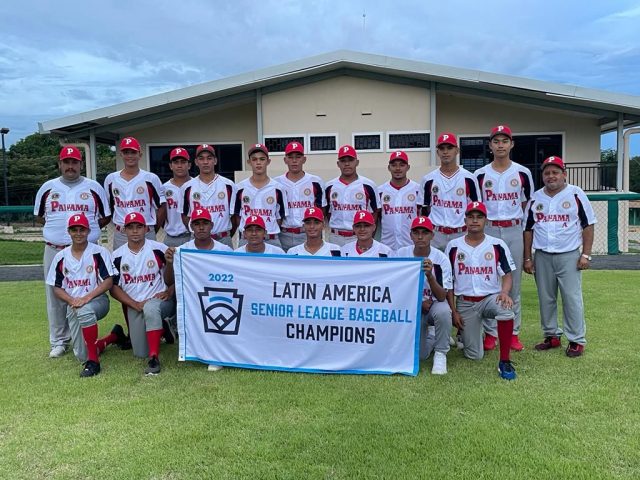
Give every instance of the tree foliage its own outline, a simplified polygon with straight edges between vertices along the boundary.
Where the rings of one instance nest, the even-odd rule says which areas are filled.
[[[640,193],[640,156],[635,156],[629,159],[629,190],[632,192]],[[607,149],[601,151],[601,164],[612,165],[617,164],[617,149]]]

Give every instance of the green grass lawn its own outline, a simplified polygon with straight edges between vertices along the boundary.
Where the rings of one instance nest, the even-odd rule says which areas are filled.
[[[44,242],[31,242],[16,240],[0,240],[0,265],[21,265],[42,264],[44,247]]]
[[[584,277],[589,343],[583,358],[568,359],[562,350],[536,352],[532,347],[540,338],[535,292],[531,276],[523,281],[524,342],[527,350],[514,355],[519,379],[506,383],[496,375],[497,353],[491,351],[482,362],[467,361],[456,349],[449,353],[449,374],[443,377],[430,376],[431,360],[423,363],[419,377],[393,376],[322,375],[225,369],[218,373],[209,373],[203,364],[177,362],[177,345],[162,347],[163,372],[156,378],[143,377],[144,361],[132,359],[131,353],[110,347],[102,357],[103,373],[92,379],[79,379],[80,366],[71,355],[50,360],[42,282],[3,283],[0,313],[0,478],[98,478],[209,479],[232,478],[391,478],[514,478],[640,478],[640,389],[637,348],[640,326],[633,286],[640,284],[640,272],[588,271]],[[121,322],[121,310],[114,305],[108,317],[101,321],[101,333],[107,332],[115,322]]]

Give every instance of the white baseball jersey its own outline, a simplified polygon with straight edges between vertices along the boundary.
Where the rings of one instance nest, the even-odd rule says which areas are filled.
[[[361,251],[357,246],[357,240],[356,240],[341,247],[341,256],[348,257],[390,257],[394,256],[392,250],[386,245],[375,240],[374,239],[371,248],[365,251]]]
[[[137,253],[132,252],[126,243],[113,252],[114,264],[119,273],[114,279],[114,285],[117,285],[135,301],[144,301],[167,289],[163,279],[163,275],[166,265],[165,254],[167,246],[157,241],[146,239],[143,248]]]
[[[272,245],[268,243],[265,243],[265,250],[261,253],[268,254],[285,254],[284,250],[276,246]],[[234,250],[235,252],[246,253],[247,253],[246,249],[247,245],[246,244]]]
[[[234,250],[226,245],[213,239],[212,247],[208,250],[219,251],[223,251],[230,252]],[[198,249],[195,244],[195,239],[193,239],[178,247],[179,248],[199,250]]]
[[[433,265],[433,269],[432,272],[435,277],[438,284],[446,290],[451,290],[453,287],[451,265],[446,255],[438,249],[431,247],[430,252],[427,258],[431,260]],[[414,245],[410,245],[399,249],[394,256],[399,257],[404,257],[409,258],[414,257]],[[433,301],[437,301],[430,287],[429,283],[425,278],[423,292],[423,299],[430,299]]]
[[[378,187],[380,197],[381,215],[381,242],[395,250],[404,246],[413,245],[410,236],[410,228],[412,220],[419,215],[419,208],[423,203],[421,190],[419,185],[414,181],[408,180],[404,187],[398,188],[392,185],[390,181],[387,182]]]
[[[485,235],[485,239],[480,245],[473,247],[467,244],[464,236],[451,240],[447,246],[445,253],[451,264],[454,283],[454,295],[464,295],[478,297],[498,293],[502,290],[501,277],[510,272],[515,271],[516,267],[508,247],[501,239]]]
[[[582,232],[584,228],[597,222],[592,206],[583,190],[576,186],[567,183],[565,188],[552,197],[548,196],[542,188],[534,193],[525,213],[525,230],[533,232],[533,248],[550,253],[561,253],[573,251],[582,245]]]
[[[530,200],[534,184],[530,170],[516,162],[512,162],[511,166],[502,173],[497,172],[490,163],[475,172],[481,193],[482,201],[487,209],[487,216],[489,220],[523,220],[522,203]]]
[[[302,220],[306,209],[313,207],[321,208],[326,206],[326,200],[324,196],[324,182],[317,176],[305,172],[304,176],[299,181],[293,181],[288,178],[286,173],[273,179],[280,184],[285,193],[287,201],[288,213],[282,222],[282,227],[291,228],[300,228],[302,225]]]
[[[323,246],[315,253],[311,253],[305,249],[305,243],[291,247],[287,252],[288,255],[311,256],[341,256],[340,251],[341,247],[335,244],[328,242],[323,242]]]
[[[61,288],[69,295],[74,298],[80,298],[95,290],[104,280],[117,274],[110,252],[105,248],[90,242],[79,260],[72,255],[70,246],[57,253],[52,262],[46,280],[46,284]]]
[[[252,185],[249,177],[237,184],[237,191],[233,213],[240,216],[241,220],[239,228],[241,232],[244,230],[244,222],[248,216],[261,216],[265,222],[268,234],[276,234],[280,233],[280,228],[276,220],[285,218],[288,214],[287,199],[280,183],[270,179],[269,183],[259,189]]]
[[[105,191],[102,186],[93,180],[81,176],[79,181],[71,184],[61,181],[60,177],[45,182],[38,191],[35,198],[34,215],[43,217],[45,221],[43,235],[45,241],[55,245],[71,245],[71,239],[67,231],[68,219],[74,213],[83,212],[89,220],[90,230],[88,240],[94,243],[98,242],[100,235],[99,219],[111,215]]]
[[[163,184],[167,207],[167,220],[164,229],[167,234],[173,236],[178,236],[184,234],[188,231],[182,220],[183,202],[183,190],[184,184],[180,187],[173,184],[171,179]]]
[[[110,208],[113,213],[113,223],[121,228],[124,224],[124,219],[127,213],[138,212],[144,216],[147,226],[154,226],[156,222],[156,210],[166,202],[164,188],[156,174],[141,169],[137,175],[130,180],[125,180],[121,175],[122,170],[109,174],[105,180],[105,188]]]
[[[379,207],[378,203],[379,199],[377,186],[369,179],[359,175],[358,178],[349,184],[344,183],[339,177],[333,179],[328,182],[325,189],[325,197],[330,215],[329,226],[333,229],[352,231],[353,219],[355,212],[359,210],[366,210],[372,212],[377,211]]]
[[[212,234],[217,234],[231,230],[232,226],[231,219],[233,204],[235,200],[236,188],[235,184],[230,180],[225,177],[216,174],[214,178],[210,183],[206,183],[201,180],[199,176],[186,183],[183,187],[183,214],[189,217],[194,209],[204,209],[208,210],[212,218],[213,225]]]
[[[435,226],[459,228],[464,226],[464,218],[467,205],[472,202],[479,201],[479,190],[476,177],[461,166],[451,177],[444,175],[440,169],[433,170],[423,177],[421,184],[421,190],[424,196],[424,207],[430,207],[429,218]]]

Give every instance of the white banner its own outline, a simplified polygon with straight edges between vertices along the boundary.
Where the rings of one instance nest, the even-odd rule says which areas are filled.
[[[178,304],[179,361],[193,360],[205,363],[236,367],[306,372],[418,375],[419,332],[423,282],[420,259],[349,258],[246,254],[179,249],[175,259],[176,289]]]

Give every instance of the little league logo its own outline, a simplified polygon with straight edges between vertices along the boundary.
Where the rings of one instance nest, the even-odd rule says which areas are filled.
[[[198,192],[194,192],[192,196],[193,200],[200,200],[201,198],[201,194]]]
[[[303,192],[304,196],[310,196],[311,194],[311,190],[309,188],[305,188]]]
[[[165,196],[168,198],[173,196],[173,190],[167,189],[165,192]]]
[[[543,204],[538,204],[536,207],[536,211],[542,211],[544,208]]]
[[[463,188],[459,188],[456,190],[456,194],[459,196],[463,196],[465,192]]]
[[[516,187],[519,186],[519,180],[517,178],[513,178],[510,182],[510,183],[512,187]]]
[[[90,265],[86,267],[86,271],[89,275],[90,274],[93,272],[94,268],[92,265]]]
[[[570,202],[568,201],[566,201],[562,203],[562,207],[565,209],[569,209],[571,206]]]
[[[410,194],[407,196],[407,200],[410,202],[412,202],[416,200],[416,196],[414,194]]]
[[[491,261],[494,258],[493,253],[489,252],[487,252],[484,257],[487,261]]]
[[[225,198],[225,193],[223,192],[219,192],[218,195],[218,199],[222,200],[223,199]]]
[[[147,267],[151,269],[152,268],[154,268],[156,264],[154,260],[149,260],[146,265],[147,265]]]
[[[435,184],[432,188],[432,193],[437,194],[439,191],[439,187],[436,185]]]
[[[459,252],[457,255],[457,260],[460,262],[464,262],[466,258],[465,254],[463,252]]]
[[[52,192],[51,199],[54,200],[58,200],[60,196],[60,194],[56,192],[54,192],[53,194]]]
[[[127,272],[131,269],[130,268],[128,264],[122,264],[120,268],[121,271],[123,272]]]
[[[389,203],[391,199],[390,195],[384,195],[382,200],[383,200],[384,203]]]
[[[205,332],[226,335],[238,335],[240,325],[244,295],[239,295],[237,289],[223,288],[204,287],[203,291],[198,293],[201,309],[203,323]]]
[[[270,196],[271,197],[267,197],[266,202],[267,204],[271,205],[275,202],[275,198]]]
[[[84,192],[80,194],[80,198],[83,200],[87,200],[89,198],[89,194],[90,193]]]
[[[114,188],[113,191],[114,196],[120,196],[120,193],[118,188]]]
[[[331,199],[334,200],[338,198],[338,192],[333,192],[331,195]]]
[[[247,196],[245,196],[242,198],[242,202],[246,204],[249,204],[250,202],[250,198]]]
[[[355,196],[356,200],[363,200],[364,198],[364,194],[361,192],[357,192]]]
[[[486,180],[484,183],[484,188],[489,189],[491,189],[493,186],[493,184],[491,180]]]

